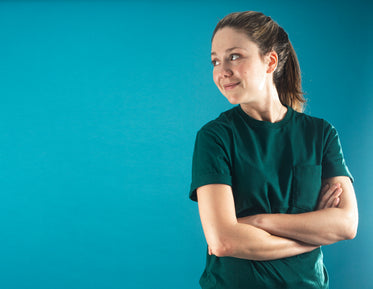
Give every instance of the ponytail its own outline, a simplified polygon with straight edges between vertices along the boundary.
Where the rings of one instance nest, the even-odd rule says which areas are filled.
[[[283,65],[283,69],[275,71],[274,75],[274,79],[275,85],[279,95],[279,98],[282,104],[292,107],[296,111],[302,112],[304,104],[306,101],[303,95],[301,84],[301,73],[297,56],[293,47],[290,41],[288,41],[288,45],[286,61]]]

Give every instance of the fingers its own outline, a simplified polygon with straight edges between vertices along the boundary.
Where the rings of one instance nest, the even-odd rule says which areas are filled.
[[[330,197],[330,196],[333,192],[333,190],[330,190],[330,185],[328,184],[326,184],[322,189],[320,193],[319,206],[317,207],[323,208],[326,204]]]
[[[338,207],[338,206],[340,202],[340,198],[338,197],[336,198],[335,199],[333,205],[333,207]]]
[[[329,183],[328,185],[327,183],[321,190],[318,203],[317,209],[319,210],[324,208],[327,201],[328,201],[328,196],[327,198],[329,192],[328,191],[330,187]]]
[[[328,200],[325,207],[327,208],[336,207],[336,202],[338,205],[339,201],[339,198],[342,193],[342,189],[341,188],[337,188],[331,195]]]
[[[340,199],[340,195],[342,194],[342,190],[340,182],[335,184],[331,185],[328,184],[323,187],[320,193],[320,197],[317,209],[322,209],[336,207],[339,205]]]

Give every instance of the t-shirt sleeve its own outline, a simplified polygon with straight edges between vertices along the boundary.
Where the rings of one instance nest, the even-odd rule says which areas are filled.
[[[192,181],[189,196],[192,201],[197,201],[196,189],[207,184],[223,184],[232,185],[231,169],[229,157],[226,146],[220,137],[214,132],[208,129],[201,129],[197,134],[193,155],[192,168]]]
[[[322,179],[339,176],[347,176],[351,179],[352,183],[354,180],[346,164],[343,153],[340,140],[337,132],[335,128],[330,124],[325,121],[324,124],[324,148],[322,164]]]

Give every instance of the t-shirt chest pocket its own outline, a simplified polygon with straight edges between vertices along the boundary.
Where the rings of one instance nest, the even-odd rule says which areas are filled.
[[[302,211],[313,211],[317,205],[319,193],[321,188],[321,165],[301,165],[293,167],[292,195],[292,206]]]

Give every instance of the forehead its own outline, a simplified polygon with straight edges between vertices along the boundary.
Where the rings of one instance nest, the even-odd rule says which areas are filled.
[[[228,50],[232,48],[239,48],[249,50],[255,49],[257,45],[249,39],[249,38],[244,32],[234,29],[230,27],[225,27],[217,31],[212,41],[211,50],[212,54],[219,54],[224,53]]]

